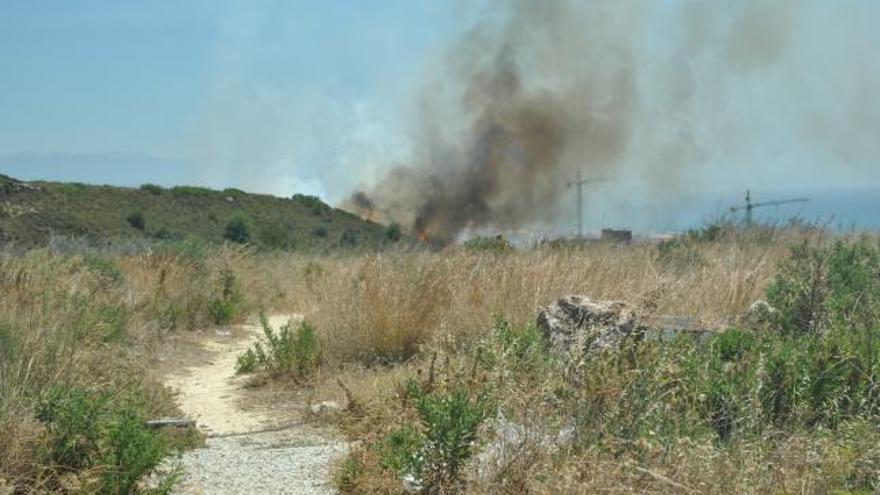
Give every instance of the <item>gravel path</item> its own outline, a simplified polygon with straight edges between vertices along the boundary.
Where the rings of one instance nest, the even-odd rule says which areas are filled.
[[[203,344],[216,357],[205,365],[189,368],[167,377],[166,384],[179,392],[180,407],[208,437],[206,447],[184,453],[180,458],[187,473],[174,492],[180,494],[232,495],[237,494],[335,494],[330,479],[329,466],[346,452],[344,443],[333,439],[332,433],[299,423],[275,424],[270,418],[255,412],[241,410],[243,378],[234,375],[236,357],[253,343],[262,330],[257,324],[241,328],[250,336],[246,339],[233,339],[228,336],[219,336]],[[275,329],[288,322],[289,316],[273,316],[269,322]]]

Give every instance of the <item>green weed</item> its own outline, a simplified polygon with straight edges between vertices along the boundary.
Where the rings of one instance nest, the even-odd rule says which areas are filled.
[[[151,184],[147,183],[140,186],[140,190],[147,192],[155,196],[160,196],[164,192],[164,188],[155,184]]]
[[[208,312],[212,321],[217,325],[226,325],[232,322],[242,311],[243,300],[237,278],[233,272],[229,270],[224,270],[220,272],[220,279],[221,291],[219,296],[211,300],[208,305]]]
[[[140,493],[139,482],[156,468],[167,453],[167,448],[161,436],[145,427],[141,404],[130,400],[117,404],[112,401],[110,395],[78,388],[68,389],[54,387],[47,390],[37,405],[37,419],[45,424],[50,440],[45,453],[47,464],[57,471],[74,473],[89,469],[101,474],[89,487],[90,492],[109,495],[123,495]],[[176,475],[172,473],[172,479],[161,480],[160,485],[170,489]]]
[[[292,373],[297,379],[306,379],[312,376],[317,370],[321,363],[321,352],[314,328],[306,321],[301,322],[294,331],[291,321],[276,331],[271,326],[265,316],[261,316],[261,323],[263,330],[263,338],[252,347],[237,357],[236,373],[247,373],[262,370],[277,374],[286,373]]]
[[[830,246],[818,246],[804,242],[792,248],[789,258],[782,263],[776,276],[767,289],[768,302],[779,310],[779,326],[788,332],[819,332],[827,330],[831,325],[859,330],[868,330],[880,320],[880,246],[866,241],[848,242],[838,241]]]
[[[479,251],[506,252],[510,251],[513,249],[509,242],[502,236],[498,235],[499,236],[478,236],[468,240],[463,243],[463,247],[468,250]]]
[[[143,212],[139,211],[133,211],[126,216],[126,220],[131,227],[141,231],[144,231],[146,227],[146,221]]]
[[[223,237],[229,241],[241,244],[247,244],[251,239],[251,221],[242,213],[237,213],[232,216],[225,226]]]
[[[462,467],[472,455],[477,445],[479,427],[488,416],[491,408],[487,394],[473,395],[465,388],[458,388],[449,392],[434,391],[425,393],[417,380],[410,380],[406,385],[406,391],[420,419],[419,426],[406,425],[386,436],[379,445],[382,465],[401,476],[409,476],[429,493],[444,489],[453,489],[460,481],[459,475]]]

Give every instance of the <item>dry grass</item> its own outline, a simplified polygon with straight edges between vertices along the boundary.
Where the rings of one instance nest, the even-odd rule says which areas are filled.
[[[53,255],[43,249],[22,254],[0,253],[0,422],[3,426],[0,444],[0,480],[20,492],[57,492],[78,475],[51,463],[50,437],[43,423],[36,419],[36,406],[49,390],[85,390],[109,394],[111,401],[121,404],[136,397],[140,414],[157,417],[176,413],[173,396],[160,385],[150,350],[176,332],[210,326],[207,303],[218,296],[217,275],[223,267],[241,265],[243,254],[239,251],[220,250],[201,260],[173,253],[161,253],[122,257],[95,255]],[[180,443],[176,439],[168,438],[172,444]]]
[[[523,421],[536,417],[556,426],[577,402],[550,402],[560,387],[560,378],[544,369],[528,373],[504,362],[475,378],[474,349],[490,348],[492,316],[501,314],[517,328],[533,323],[538,308],[565,294],[582,294],[598,299],[619,299],[656,308],[658,314],[693,316],[709,323],[735,321],[754,300],[760,299],[793,242],[824,242],[822,233],[786,231],[761,236],[739,234],[712,241],[690,243],[664,250],[648,244],[625,246],[597,244],[575,249],[543,248],[534,250],[494,252],[454,248],[439,252],[403,250],[378,254],[316,257],[229,249],[166,251],[127,256],[63,256],[42,251],[0,255],[0,453],[0,493],[4,482],[20,491],[57,491],[60,485],[40,454],[46,443],[45,427],[34,417],[33,400],[52,385],[132,392],[148,397],[150,415],[173,412],[173,400],[146,371],[154,349],[181,332],[212,326],[208,304],[221,295],[223,273],[233,273],[241,298],[236,317],[277,310],[302,313],[316,326],[326,362],[306,395],[317,401],[347,399],[337,380],[350,389],[366,414],[342,417],[342,426],[352,439],[366,442],[353,456],[357,482],[347,487],[351,493],[397,493],[401,487],[393,475],[380,467],[376,452],[367,446],[413,415],[402,401],[400,384],[410,377],[428,377],[432,355],[438,355],[437,374],[450,381],[489,383],[512,419]],[[853,423],[850,437],[789,434],[783,440],[755,438],[724,445],[702,437],[640,446],[605,444],[600,448],[552,453],[534,448],[525,450],[499,479],[466,487],[472,493],[826,493],[848,476],[872,468],[864,462],[880,462],[880,453],[866,442],[879,437],[866,426]],[[609,383],[606,397],[613,397],[615,384]]]
[[[302,311],[318,327],[325,346],[325,355],[335,362],[396,362],[412,357],[420,347],[441,337],[465,342],[490,323],[493,314],[502,314],[517,326],[533,320],[538,308],[565,294],[582,294],[599,299],[612,299],[656,304],[658,314],[695,316],[709,323],[729,321],[741,314],[755,299],[760,299],[778,261],[788,254],[784,242],[763,245],[751,242],[710,243],[699,248],[699,263],[662,259],[655,245],[617,246],[599,244],[580,249],[544,249],[506,253],[478,252],[454,248],[439,253],[407,252],[310,260],[295,257],[271,260],[271,270],[263,268],[264,280],[280,298],[274,303]]]

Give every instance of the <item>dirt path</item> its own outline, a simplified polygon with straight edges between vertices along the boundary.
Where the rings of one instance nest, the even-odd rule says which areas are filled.
[[[221,332],[202,344],[213,356],[207,363],[184,369],[167,377],[166,385],[179,392],[180,407],[208,437],[206,447],[182,454],[181,460],[187,473],[175,493],[181,494],[321,494],[334,493],[329,474],[331,463],[345,452],[344,444],[332,438],[332,434],[296,421],[275,422],[264,412],[242,409],[244,377],[235,376],[234,370],[237,356],[251,345],[261,333],[260,325],[245,325],[234,332],[246,336],[240,339]],[[275,329],[287,323],[290,317],[278,315],[270,318],[270,323]],[[305,405],[293,405],[292,408],[304,409]]]

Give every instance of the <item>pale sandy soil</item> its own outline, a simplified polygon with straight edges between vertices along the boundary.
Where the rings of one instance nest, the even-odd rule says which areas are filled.
[[[334,493],[330,479],[330,467],[345,451],[345,445],[330,430],[310,426],[294,419],[305,408],[306,404],[290,404],[285,419],[275,419],[268,408],[250,407],[244,388],[247,378],[235,375],[236,357],[250,347],[262,332],[258,323],[239,327],[230,332],[217,331],[201,344],[209,357],[189,367],[182,367],[166,376],[165,384],[178,392],[180,408],[208,438],[205,447],[184,453],[180,459],[187,473],[175,492],[181,494],[319,494]],[[286,323],[292,316],[276,315],[270,318],[270,324],[276,329]]]

